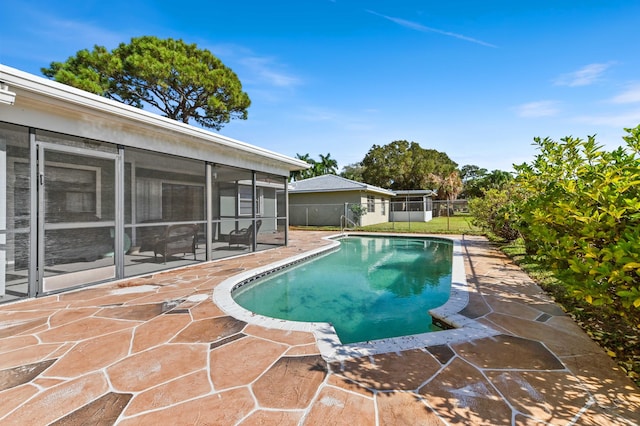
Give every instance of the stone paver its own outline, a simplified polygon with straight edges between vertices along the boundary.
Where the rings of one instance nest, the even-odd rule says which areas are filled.
[[[394,353],[376,355],[369,358],[348,360],[344,362],[341,369],[337,364],[333,366],[334,371],[342,374],[351,380],[373,390],[415,390],[431,377],[442,367],[438,362],[429,352],[421,350],[409,350],[398,354]]]
[[[318,388],[324,381],[327,373],[325,364],[319,354],[310,356],[298,356],[294,357],[286,356],[280,358],[257,380],[253,387],[256,398],[261,407],[276,409],[304,409],[309,406]],[[273,392],[273,388],[278,388],[280,392]]]
[[[0,306],[0,425],[161,424],[259,425],[563,425],[640,425],[640,390],[616,367],[615,363],[518,268],[480,237],[462,237],[467,279],[470,286],[469,304],[459,313],[497,331],[497,335],[396,352],[329,362],[322,358],[313,333],[271,329],[232,318],[213,302],[212,290],[229,277],[325,246],[328,233],[291,231],[290,246],[157,274]]]

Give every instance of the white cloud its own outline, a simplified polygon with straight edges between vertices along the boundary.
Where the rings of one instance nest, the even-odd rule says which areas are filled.
[[[579,70],[569,73],[560,75],[555,81],[555,85],[574,87],[590,85],[600,80],[606,70],[611,67],[612,63],[594,63],[585,66]]]
[[[425,26],[421,24],[403,19],[384,15],[371,10],[367,10],[368,13],[381,17],[406,28],[422,32],[431,32],[455,38],[493,48],[498,48],[495,45],[460,34],[441,30]]]
[[[272,58],[253,56],[249,56],[238,60],[243,65],[255,76],[260,80],[270,85],[278,87],[289,87],[296,86],[301,84],[301,79],[297,77],[278,70],[277,71],[278,66]]]
[[[640,109],[632,110],[623,113],[615,114],[592,115],[584,116],[575,117],[575,121],[595,125],[613,127],[618,129],[634,127],[638,126],[640,123]]]
[[[102,45],[110,49],[115,48],[120,42],[128,42],[133,35],[110,30],[98,23],[80,19],[76,20],[58,16],[45,11],[32,8],[24,11],[28,15],[24,19],[31,23],[26,30],[38,39],[46,39],[48,44],[63,48],[67,46],[71,46],[90,49],[95,45]]]
[[[232,44],[214,44],[207,47],[210,51],[223,60],[223,62],[237,72],[242,68],[242,79],[243,85],[250,83],[254,85],[265,84],[269,86],[281,88],[287,88],[302,85],[304,81],[299,77],[281,70],[286,66],[279,63],[275,58],[266,56],[261,56],[250,49],[240,45]]]
[[[337,108],[308,106],[300,109],[293,114],[293,118],[297,121],[309,123],[309,125],[321,125],[327,128],[337,129],[345,134],[353,134],[349,132],[355,132],[359,134],[369,132],[376,128],[379,124],[378,113],[372,110],[352,111],[342,111]]]
[[[305,121],[314,122],[333,121],[337,120],[339,116],[335,110],[326,109],[326,108],[308,107],[296,114],[297,118]]]
[[[18,59],[22,59],[32,63],[33,71],[37,70],[40,66],[46,66],[52,61],[64,61],[81,49],[92,49],[94,45],[102,45],[109,49],[114,48],[120,43],[129,41],[131,34],[112,31],[92,22],[58,17],[54,14],[43,11],[36,8],[32,8],[21,11],[22,21],[31,23],[22,27],[11,42],[0,43],[0,54]],[[47,49],[42,49],[42,45],[46,45]]]
[[[520,105],[515,108],[518,116],[528,118],[539,117],[543,117],[554,116],[560,111],[558,105],[559,105],[557,101],[537,101],[535,102],[531,102]]]
[[[640,102],[640,83],[633,83],[628,85],[627,89],[621,93],[615,96],[609,100],[611,103],[620,104],[636,103]]]

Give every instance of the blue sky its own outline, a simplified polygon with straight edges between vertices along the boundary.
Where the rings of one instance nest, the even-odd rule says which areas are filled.
[[[373,144],[383,145],[396,140],[416,141],[424,148],[446,152],[460,166],[472,164],[489,169],[512,170],[512,164],[532,161],[536,152],[532,144],[534,136],[558,138],[571,135],[585,138],[596,133],[598,142],[612,149],[622,144],[623,128],[640,125],[640,34],[638,27],[640,0],[486,0],[411,0],[377,1],[317,0],[267,1],[263,0],[121,1],[68,0],[64,2],[7,0],[3,5],[3,23],[0,27],[0,63],[38,75],[51,61],[63,61],[81,49],[101,45],[110,49],[139,35],[179,38],[210,50],[237,73],[252,101],[248,120],[232,120],[219,133],[290,156],[309,153],[313,159],[329,152],[341,167],[361,160]]]

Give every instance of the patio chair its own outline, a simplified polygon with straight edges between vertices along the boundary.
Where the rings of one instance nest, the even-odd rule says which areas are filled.
[[[254,233],[254,226],[252,223],[248,228],[244,228],[239,230],[234,230],[229,233],[229,247],[233,244],[239,245],[240,244],[251,246],[253,241]],[[261,226],[262,222],[261,220],[256,220],[255,225],[256,230],[255,233],[257,234]]]
[[[179,225],[172,225],[167,228],[163,236],[157,239],[154,245],[154,259],[157,259],[158,254],[162,255],[165,263],[168,256],[175,254],[181,253],[185,255],[192,252],[196,261],[196,245],[198,226],[196,225],[184,224]]]

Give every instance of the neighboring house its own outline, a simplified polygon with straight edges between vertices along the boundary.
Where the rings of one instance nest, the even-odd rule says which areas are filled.
[[[363,226],[387,222],[389,221],[389,202],[395,192],[364,183],[351,180],[338,176],[328,174],[291,183],[289,189],[289,216],[291,225],[306,226],[340,226],[342,215],[351,220],[355,219],[352,208],[355,205],[365,207],[367,212],[360,219],[359,224]]]
[[[395,222],[426,222],[432,219],[432,210],[433,205],[432,198],[437,195],[435,191],[429,190],[397,190],[392,198],[392,203],[390,221]]]
[[[257,147],[8,67],[0,64],[0,301],[46,294],[84,285],[136,276],[163,269],[288,244],[287,188],[289,173],[309,167],[305,162]],[[230,244],[231,233],[236,243]]]

